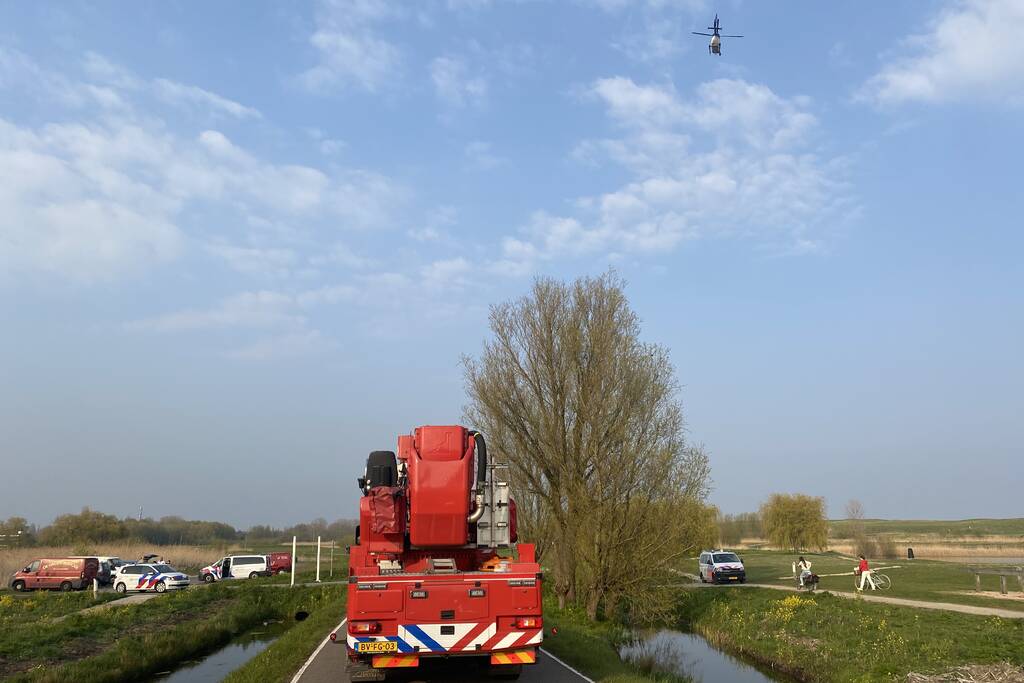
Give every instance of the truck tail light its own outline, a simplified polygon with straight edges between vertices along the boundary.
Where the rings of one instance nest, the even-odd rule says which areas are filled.
[[[518,628],[540,628],[542,625],[542,619],[539,617],[518,617],[515,622],[515,626]]]
[[[350,622],[349,631],[354,634],[367,634],[379,632],[381,626],[379,622],[371,621],[365,621],[361,622]]]

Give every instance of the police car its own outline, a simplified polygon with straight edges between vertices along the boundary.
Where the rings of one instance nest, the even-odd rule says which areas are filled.
[[[162,593],[168,590],[176,590],[188,588],[190,582],[189,577],[166,564],[158,563],[150,564],[140,563],[121,566],[112,577],[112,583],[116,591],[123,594],[128,592],[147,591],[154,591]]]

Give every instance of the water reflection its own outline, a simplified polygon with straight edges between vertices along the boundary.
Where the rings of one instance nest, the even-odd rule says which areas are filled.
[[[284,624],[272,623],[256,629],[234,639],[229,644],[200,660],[186,664],[165,676],[159,676],[155,679],[161,683],[219,683],[230,673],[267,648],[284,631]]]
[[[624,660],[658,671],[692,677],[694,681],[709,683],[728,681],[732,683],[762,683],[784,679],[771,677],[749,665],[714,648],[698,635],[668,630],[662,630],[620,649],[620,655]]]

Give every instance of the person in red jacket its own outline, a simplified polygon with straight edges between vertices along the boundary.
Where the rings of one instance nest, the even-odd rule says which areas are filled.
[[[860,561],[857,569],[860,576],[860,583],[856,590],[863,591],[864,589],[865,582],[869,583],[872,590],[876,590],[876,586],[871,576],[871,571],[868,563],[864,555],[862,553],[859,557]]]

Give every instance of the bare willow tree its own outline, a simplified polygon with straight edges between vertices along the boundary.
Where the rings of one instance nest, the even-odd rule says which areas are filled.
[[[611,272],[597,278],[581,278],[570,284],[544,278],[536,280],[529,296],[491,307],[491,336],[479,359],[464,358],[468,394],[467,419],[485,430],[496,455],[508,464],[516,481],[521,535],[537,542],[560,603],[584,604],[590,617],[621,607],[648,612],[668,603],[652,597],[674,564],[699,544],[715,541],[714,512],[704,508],[710,480],[707,456],[702,447],[686,447],[675,372],[665,347],[640,341],[640,323],[625,297],[622,280]]]

